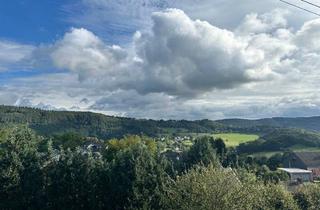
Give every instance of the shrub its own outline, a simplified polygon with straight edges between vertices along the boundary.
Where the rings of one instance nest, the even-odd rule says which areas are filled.
[[[294,198],[298,204],[301,209],[316,210],[320,209],[320,186],[316,184],[309,184],[311,185],[307,185],[300,188],[294,194]]]

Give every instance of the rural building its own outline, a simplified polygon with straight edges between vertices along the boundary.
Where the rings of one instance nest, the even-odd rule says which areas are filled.
[[[285,172],[289,175],[291,183],[292,182],[308,182],[313,181],[312,175],[312,171],[302,169],[294,168],[280,168],[278,169]]]
[[[298,168],[307,170],[312,171],[313,178],[320,178],[320,152],[291,152],[285,159],[283,165],[287,168]]]

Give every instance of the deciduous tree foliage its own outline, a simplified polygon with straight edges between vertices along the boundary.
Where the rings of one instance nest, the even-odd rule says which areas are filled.
[[[201,164],[208,165],[213,162],[216,162],[216,153],[214,149],[211,141],[215,141],[214,140],[208,137],[204,137],[196,140],[195,144],[193,145],[188,153],[186,158],[187,160],[187,164],[190,166],[197,164]]]
[[[166,187],[165,196],[163,202],[167,209],[178,209],[189,210],[198,209],[209,210],[213,209],[222,210],[228,209],[233,210],[252,209],[299,209],[293,199],[292,195],[279,185],[265,185],[257,180],[241,179],[234,170],[228,169],[218,168],[213,165],[209,165],[208,167],[197,167],[176,179],[167,183]]]
[[[7,134],[2,136],[0,147],[0,184],[1,182],[0,191],[0,208],[6,209],[7,208],[21,209],[31,207],[31,206],[38,207],[41,205],[42,192],[43,178],[41,167],[41,159],[40,155],[37,151],[37,145],[42,140],[35,136],[33,132],[24,127],[17,127],[6,131]]]
[[[316,210],[320,209],[320,186],[317,184],[309,184],[311,185],[304,186],[299,189],[298,190],[298,191],[294,193],[294,197],[297,201],[298,205],[299,205],[300,209],[307,210]]]

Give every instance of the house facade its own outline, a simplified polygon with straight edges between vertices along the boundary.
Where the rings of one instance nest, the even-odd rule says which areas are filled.
[[[279,168],[277,169],[285,172],[289,175],[290,179],[290,182],[309,182],[313,181],[312,171],[307,170],[303,169],[295,168]]]

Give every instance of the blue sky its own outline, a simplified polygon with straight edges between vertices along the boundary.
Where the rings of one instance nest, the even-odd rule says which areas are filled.
[[[65,32],[71,25],[64,20],[66,14],[61,7],[61,5],[72,1],[68,0],[53,0],[55,1],[47,0],[14,0],[1,3],[0,10],[0,26],[1,24],[0,34],[1,38],[24,43],[36,44],[45,43],[49,43],[55,40]]]
[[[10,40],[22,43],[36,45],[40,44],[51,43],[62,37],[66,31],[73,27],[86,27],[98,34],[102,32],[99,29],[98,21],[104,21],[104,18],[86,17],[89,13],[93,12],[86,4],[76,0],[12,0],[1,3],[0,12],[0,25],[1,23],[0,36],[3,39]],[[116,18],[108,18],[109,20],[105,21],[108,25],[105,26],[105,30],[108,30],[109,34],[101,34],[105,40],[116,42],[121,42],[120,37],[125,36],[132,35],[136,29],[134,26],[130,26],[112,31],[108,29],[114,28],[117,23]],[[116,12],[114,11],[103,11],[103,13],[110,12]]]
[[[0,10],[0,40],[37,46],[45,44],[49,44],[59,39],[73,25],[65,20],[68,15],[67,12],[63,10],[63,5],[74,3],[73,0],[12,0],[1,3]],[[25,77],[25,78],[49,72],[47,71],[38,71],[36,68],[30,69],[23,66],[18,66],[16,67],[11,67],[9,71],[0,72],[0,84],[5,84],[16,78]]]
[[[320,20],[316,16],[286,5],[277,0],[259,1],[245,0],[93,0],[12,0],[0,3],[0,104],[38,107],[43,108],[101,112],[107,114],[144,118],[200,119],[204,118],[215,119],[235,117],[254,118],[277,116],[303,116],[320,115],[319,81],[320,55]],[[320,11],[298,0],[289,1],[316,12]],[[320,4],[320,0],[313,0],[313,3]]]

